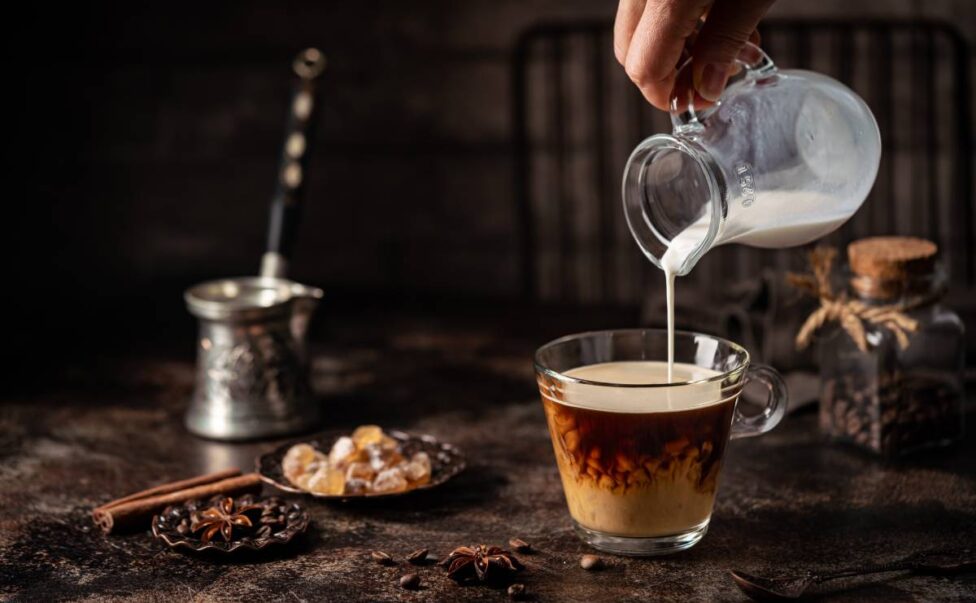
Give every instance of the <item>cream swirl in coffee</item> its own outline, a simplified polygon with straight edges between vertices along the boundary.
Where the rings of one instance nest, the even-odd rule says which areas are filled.
[[[625,387],[629,385],[664,385],[669,383],[667,362],[633,361],[596,364],[566,371],[565,375],[578,381],[549,382],[544,378],[539,379],[546,415],[570,513],[580,526],[616,536],[665,536],[680,533],[708,522],[714,502],[719,469],[731,426],[735,397],[723,399],[717,371],[682,363],[674,364],[670,387]]]

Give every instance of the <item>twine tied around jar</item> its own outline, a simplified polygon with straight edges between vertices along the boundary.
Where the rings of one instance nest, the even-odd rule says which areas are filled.
[[[901,349],[909,347],[909,334],[917,330],[918,322],[903,313],[910,307],[903,304],[872,306],[857,300],[849,299],[845,292],[835,294],[831,285],[830,278],[837,251],[834,247],[819,246],[810,251],[809,258],[812,274],[787,273],[787,280],[791,285],[820,300],[820,307],[811,313],[796,335],[795,342],[797,349],[805,349],[810,344],[813,334],[828,322],[838,322],[851,338],[860,351],[867,352],[868,344],[865,328],[866,323],[887,329],[894,335]]]

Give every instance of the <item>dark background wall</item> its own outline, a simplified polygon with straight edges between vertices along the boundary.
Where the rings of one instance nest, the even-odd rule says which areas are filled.
[[[199,280],[256,272],[264,241],[268,200],[273,186],[290,81],[289,62],[300,48],[316,45],[329,56],[316,152],[310,164],[307,205],[292,276],[324,287],[337,304],[395,304],[412,299],[513,299],[519,297],[518,216],[514,200],[510,71],[512,51],[519,33],[537,22],[613,19],[614,0],[493,0],[380,2],[197,3],[105,3],[82,7],[41,6],[7,24],[13,30],[5,45],[8,140],[4,143],[8,186],[8,303],[14,303],[14,340],[100,340],[144,326],[153,338],[193,329],[182,308],[181,289]],[[967,2],[806,2],[783,0],[772,11],[778,17],[951,16],[972,36],[974,5]]]
[[[149,8],[125,4],[32,23],[38,38],[55,39],[54,45],[21,50],[38,68],[28,74],[28,112],[47,119],[30,127],[47,152],[35,162],[35,197],[57,230],[50,268],[106,278],[98,288],[126,279],[191,279],[255,271],[263,243],[266,209],[275,176],[294,52],[308,45],[320,46],[330,58],[316,152],[311,166],[306,219],[302,227],[295,276],[336,285],[452,289],[473,293],[510,293],[515,262],[506,243],[513,227],[510,187],[508,57],[516,33],[558,4],[563,13],[610,15],[608,3],[538,3],[538,12],[520,2],[328,3],[206,4],[183,9],[167,4]],[[38,49],[53,62],[39,65]],[[478,265],[480,278],[471,278],[471,265]]]

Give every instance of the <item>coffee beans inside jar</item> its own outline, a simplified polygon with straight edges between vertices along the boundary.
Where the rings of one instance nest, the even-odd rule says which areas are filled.
[[[917,449],[954,441],[961,435],[960,394],[946,380],[920,375],[905,376],[895,371],[881,374],[872,380],[860,375],[846,375],[824,381],[820,410],[820,423],[822,431],[831,438],[854,443],[886,457],[895,457]]]
[[[904,237],[878,237],[854,242],[848,248],[851,276],[849,283],[851,300],[864,306],[898,313],[899,324],[908,325],[907,339],[885,327],[884,322],[865,323],[863,338],[859,346],[849,331],[837,326],[823,329],[820,334],[819,354],[822,383],[819,422],[822,432],[830,439],[854,444],[887,458],[899,457],[919,450],[952,443],[962,436],[963,389],[962,378],[964,343],[962,323],[956,314],[942,304],[946,278],[936,262],[937,247],[928,241]]]

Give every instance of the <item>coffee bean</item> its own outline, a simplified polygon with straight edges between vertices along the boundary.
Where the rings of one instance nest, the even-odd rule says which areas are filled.
[[[516,600],[520,600],[524,598],[526,593],[526,588],[524,584],[520,583],[516,583],[509,586],[507,590],[508,595],[511,599]]]
[[[373,551],[370,555],[373,561],[382,565],[394,565],[395,563],[391,556],[384,552],[380,551]]]
[[[895,423],[897,419],[897,413],[896,409],[892,408],[887,408],[883,413],[881,417],[881,422],[883,427],[886,427]]]
[[[401,587],[406,589],[413,590],[417,589],[420,585],[421,580],[419,575],[415,573],[409,573],[404,575],[399,579],[399,583]]]
[[[858,372],[825,381],[821,396],[820,425],[825,434],[836,439],[847,440],[889,458],[930,444],[957,438],[960,430],[961,416],[960,394],[943,377],[919,373],[905,374],[898,370],[882,370],[875,372]]]
[[[517,552],[526,553],[531,550],[531,545],[525,541],[519,538],[513,538],[509,540],[509,544],[512,549]]]
[[[580,565],[583,569],[588,571],[601,569],[603,566],[603,560],[597,555],[588,554],[581,556]]]
[[[429,550],[427,548],[423,548],[415,551],[409,554],[406,558],[407,561],[413,564],[418,565],[423,564],[427,559]]]

